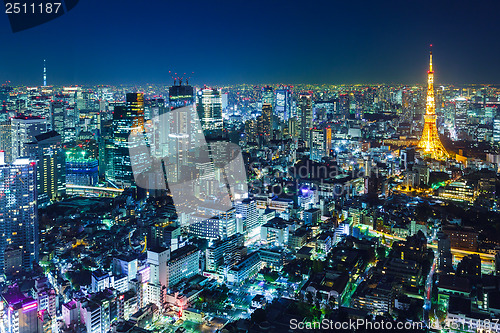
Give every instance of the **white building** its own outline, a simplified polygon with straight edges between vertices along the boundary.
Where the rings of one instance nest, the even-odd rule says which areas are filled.
[[[167,265],[168,266],[167,285],[167,289],[170,287],[175,285],[181,281],[181,280],[186,279],[192,276],[200,273],[200,250],[196,246],[192,245],[187,245],[177,250],[172,252],[170,260]]]
[[[79,314],[79,310],[76,301],[73,300],[69,302],[62,305],[62,314],[65,325],[69,327],[71,325],[80,322]]]

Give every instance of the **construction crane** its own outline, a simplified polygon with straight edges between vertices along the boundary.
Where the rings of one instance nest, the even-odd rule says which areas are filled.
[[[169,71],[169,73],[174,81],[174,86],[176,85],[177,77],[176,75],[178,74],[176,72],[174,77],[174,75],[173,75],[171,71]]]
[[[179,82],[179,86],[181,86],[184,80],[187,86],[189,84],[188,82],[191,78],[193,76],[187,76],[187,73],[183,73],[183,76],[178,76],[178,74],[176,73],[172,74],[172,71],[169,71],[169,73],[171,77],[174,81],[174,84],[172,85],[176,86],[177,84],[177,82]],[[195,72],[190,73],[193,75],[194,73]]]
[[[186,78],[186,85],[188,85],[188,80],[191,79],[192,76],[190,76]],[[191,75],[194,75],[194,72],[192,72]]]

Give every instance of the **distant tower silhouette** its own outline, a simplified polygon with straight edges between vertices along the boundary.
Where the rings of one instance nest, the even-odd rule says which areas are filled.
[[[430,61],[428,75],[428,84],[426,106],[426,112],[424,116],[424,127],[421,138],[418,143],[418,149],[422,152],[424,156],[426,155],[434,159],[444,159],[450,156],[439,139],[436,123],[435,105],[434,88],[434,75],[432,61],[432,51],[430,51]]]
[[[44,64],[43,75],[43,79],[44,87],[47,86],[46,75],[46,62],[44,58]]]

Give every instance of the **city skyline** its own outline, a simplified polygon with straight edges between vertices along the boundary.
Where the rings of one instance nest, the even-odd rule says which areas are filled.
[[[415,4],[391,2],[380,5],[363,2],[357,4],[320,3],[306,7],[293,3],[266,3],[238,4],[233,7],[220,3],[209,4],[198,2],[191,7],[181,3],[171,4],[150,2],[139,5],[133,1],[111,2],[86,1],[56,20],[19,33],[11,33],[6,14],[0,21],[0,35],[10,51],[1,54],[3,78],[16,84],[37,85],[40,81],[43,59],[47,61],[48,83],[57,85],[82,84],[124,84],[169,82],[168,71],[194,73],[193,83],[213,85],[244,83],[280,82],[301,83],[402,83],[413,84],[423,81],[422,69],[427,66],[424,60],[425,46],[435,44],[436,66],[441,69],[436,75],[436,81],[448,84],[471,83],[496,84],[500,75],[500,66],[496,65],[496,55],[500,53],[500,47],[492,42],[498,33],[494,15],[500,5],[489,1],[467,6],[465,2]],[[43,36],[59,36],[60,41],[48,41]],[[350,19],[343,12],[355,13]],[[90,17],[94,24],[86,25]]]
[[[267,325],[279,332],[324,320],[335,328],[364,317],[366,330],[372,325],[423,330],[463,319],[485,326],[500,310],[500,304],[494,301],[500,293],[488,284],[500,282],[499,192],[500,152],[500,87],[472,86],[434,86],[434,70],[440,71],[431,54],[428,58],[427,85],[329,86],[308,85],[289,87],[244,85],[196,89],[180,78],[171,86],[71,86],[0,87],[0,143],[0,221],[4,221],[0,241],[0,295],[4,314],[0,320],[7,333],[145,332],[152,333],[181,330],[212,333],[222,328],[237,333],[236,326],[249,326],[249,332],[260,333]]]
[[[210,1],[66,0],[11,3],[5,0],[6,14],[0,25],[0,147],[0,333],[249,333],[307,331],[370,332],[374,331],[453,332],[500,331],[500,80],[498,12],[500,3],[489,0],[473,3],[464,1],[304,2],[286,0],[241,2]]]

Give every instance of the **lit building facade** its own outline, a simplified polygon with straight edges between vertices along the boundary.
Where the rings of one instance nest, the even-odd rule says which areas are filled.
[[[11,164],[3,164],[3,153],[0,152],[0,264],[0,271],[14,274],[21,269],[30,271],[33,267],[33,263],[38,260],[38,222],[37,201],[36,178],[36,162],[26,158],[16,160]],[[6,260],[6,252],[9,253],[9,260]],[[16,265],[21,262],[21,267]]]
[[[312,94],[308,93],[300,94],[297,103],[297,107],[299,116],[300,132],[301,139],[305,141],[305,142],[309,142],[309,136],[310,132],[309,131],[312,126],[313,118],[313,107]]]
[[[2,294],[3,308],[5,313],[3,322],[4,324],[3,331],[7,333],[43,333],[43,321],[38,318],[38,310],[39,310],[37,301],[30,297],[26,297],[19,289],[18,287],[11,287],[6,293]]]
[[[134,131],[138,131],[142,133],[144,129],[144,97],[142,93],[127,93],[126,98],[126,106],[116,106],[113,115],[114,136],[113,173],[108,176],[117,184],[123,187],[129,186],[133,184],[134,177],[132,172],[131,163],[129,136]],[[138,159],[145,158],[147,156],[133,156]]]
[[[48,132],[49,126],[46,119],[40,117],[30,116],[19,116],[11,119],[11,137],[12,143],[11,150],[11,160],[15,160],[19,157],[27,157],[28,153],[26,150],[26,144],[33,141],[37,135]]]
[[[205,88],[197,92],[196,102],[196,107],[199,119],[201,123],[203,132],[207,138],[218,138],[222,136],[223,123],[222,116],[222,105],[221,92],[214,88]]]
[[[83,186],[93,186],[97,185],[98,181],[99,167],[99,161],[94,158],[87,157],[88,153],[84,150],[76,149],[66,150],[66,180],[67,184]]]
[[[284,89],[279,89],[275,91],[275,105],[274,112],[276,116],[280,119],[284,121],[289,121],[287,120],[291,118],[292,98],[291,90],[287,88],[282,88]]]
[[[29,156],[37,160],[37,199],[39,207],[43,207],[64,196],[66,192],[66,175],[65,156],[62,149],[62,142],[61,137],[56,131],[51,131],[36,136],[33,142],[26,144],[27,151]]]

